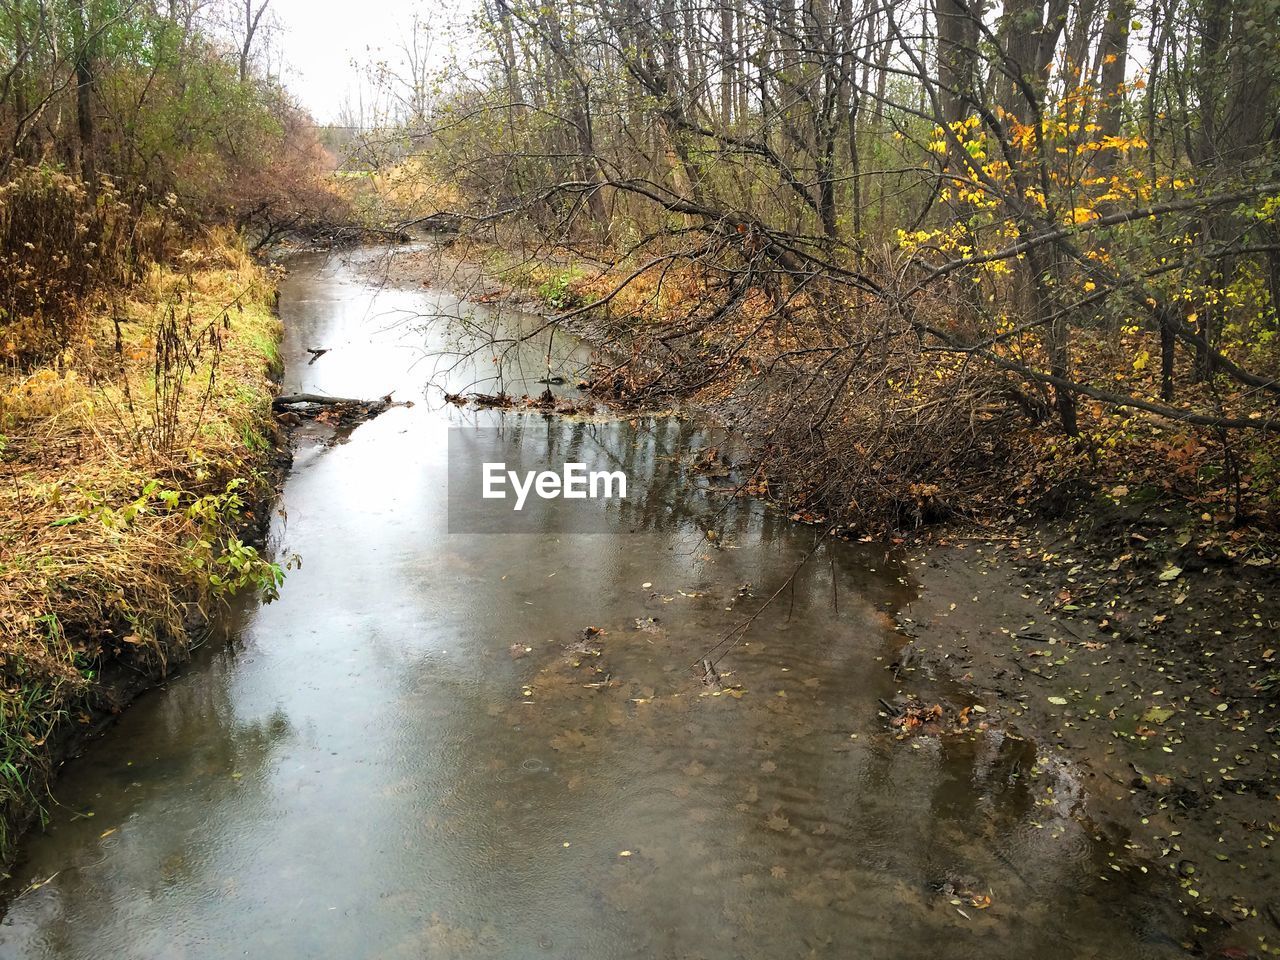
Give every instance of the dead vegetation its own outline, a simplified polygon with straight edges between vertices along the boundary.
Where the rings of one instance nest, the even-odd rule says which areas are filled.
[[[1242,558],[1266,554],[1273,537],[1278,480],[1273,444],[1263,431],[1217,429],[1087,398],[1077,405],[1078,434],[1064,437],[1055,421],[1053,389],[1028,384],[1020,375],[935,346],[919,335],[916,322],[963,325],[964,299],[927,298],[909,323],[881,299],[761,271],[745,283],[738,273],[682,259],[643,271],[628,261],[612,265],[502,232],[498,243],[460,240],[441,252],[435,277],[460,276],[468,287],[489,291],[496,284],[515,299],[532,298],[556,321],[585,336],[602,350],[589,384],[593,394],[616,404],[665,408],[679,401],[710,409],[752,445],[758,455],[744,493],[771,496],[798,519],[862,534],[896,534],[946,522],[986,525],[1003,518],[1053,518],[1080,505],[1122,497],[1166,504],[1183,513],[1189,538]],[[1144,356],[1144,330],[1103,326],[1078,332],[1081,348],[1076,375],[1138,396],[1159,394],[1161,370],[1130,358]],[[1180,354],[1175,371],[1189,404],[1217,408],[1239,419],[1269,416],[1271,401],[1264,391],[1227,391],[1220,383],[1194,382],[1194,353]],[[1009,349],[1029,363],[1043,357],[1043,342],[1033,336],[1010,341]],[[484,265],[484,276],[447,266],[461,259]],[[412,257],[407,269],[424,269]]]
[[[0,742],[0,855],[10,851],[15,826],[39,806],[55,748],[69,733],[115,703],[116,693],[163,673],[186,656],[194,636],[222,598],[246,586],[274,594],[282,572],[240,538],[259,519],[252,508],[268,490],[272,442],[271,398],[278,334],[272,282],[229,233],[207,237],[172,263],[145,266],[133,287],[82,299],[80,309],[60,323],[61,348],[36,367],[17,359],[46,353],[45,328],[31,328],[29,319],[0,327],[11,348],[0,382]]]
[[[104,293],[135,281],[148,264],[172,254],[177,238],[170,205],[142,212],[143,193],[128,197],[105,181],[96,193],[81,181],[51,167],[18,165],[10,180],[0,185],[0,318],[4,318],[0,355],[22,365],[45,359],[70,342],[84,309],[102,305]]]

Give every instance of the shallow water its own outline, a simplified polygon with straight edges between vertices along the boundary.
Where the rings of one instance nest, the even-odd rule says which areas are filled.
[[[208,648],[184,674],[140,701],[59,780],[50,827],[29,837],[7,893],[0,956],[32,958],[563,958],[999,957],[1176,956],[1180,928],[1148,875],[1109,867],[1124,842],[1091,824],[1071,770],[1040,756],[1035,744],[995,729],[897,740],[878,711],[899,688],[887,666],[902,643],[891,618],[916,596],[911,572],[879,546],[824,545],[719,663],[725,689],[704,686],[690,665],[765,602],[814,548],[815,534],[747,501],[718,494],[679,458],[723,440],[679,419],[547,421],[538,415],[461,412],[426,383],[492,390],[493,349],[476,352],[469,331],[422,314],[472,313],[481,326],[504,322],[436,291],[377,290],[344,260],[300,257],[282,290],[288,389],[410,400],[334,443],[324,427],[306,427],[273,527],[275,549],[305,558],[276,603],[238,612],[229,645]],[[564,501],[547,509],[547,533],[449,534],[447,430],[506,422],[516,444],[547,430],[556,444],[586,438],[640,481],[628,501],[595,505],[613,526],[609,535],[562,534]],[[511,348],[503,368],[512,393],[540,392],[547,345],[540,340]],[[559,336],[555,366],[571,375],[586,354]],[[332,349],[311,366],[304,347]],[[976,909],[967,894],[991,897],[990,908]],[[921,694],[960,696],[943,685]]]

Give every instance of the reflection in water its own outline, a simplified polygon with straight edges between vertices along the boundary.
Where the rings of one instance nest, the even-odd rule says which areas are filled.
[[[826,544],[721,662],[726,691],[702,686],[690,665],[784,582],[816,537],[746,500],[716,494],[679,459],[721,439],[677,418],[569,422],[441,407],[420,352],[459,341],[457,328],[399,322],[407,314],[459,306],[443,295],[388,291],[376,297],[344,264],[303,259],[283,290],[291,389],[418,400],[359,428],[344,446],[304,446],[286,487],[274,538],[306,559],[277,604],[247,611],[232,647],[208,652],[189,673],[140,703],[62,779],[49,831],[28,841],[0,932],[0,956],[50,958],[247,956],[341,958],[535,957],[1174,956],[1177,921],[1158,910],[1149,878],[1109,868],[1118,843],[1087,821],[1070,770],[1050,766],[1033,744],[1000,730],[897,741],[886,728],[876,699],[897,694],[889,665],[902,645],[888,615],[913,601],[907,571],[878,547]],[[449,426],[504,423],[514,443],[551,443],[554,460],[592,446],[644,481],[635,500],[608,506],[620,535],[453,536],[447,532],[445,438]],[[533,341],[505,385],[516,394],[545,374],[545,345]],[[449,389],[480,379],[483,357],[450,368]],[[332,348],[315,366],[302,365],[307,345]],[[564,364],[581,363],[579,349],[565,343]],[[969,896],[991,896],[990,909],[975,909]],[[962,695],[934,685],[921,696]]]

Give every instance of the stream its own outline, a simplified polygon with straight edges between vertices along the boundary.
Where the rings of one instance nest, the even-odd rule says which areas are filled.
[[[667,416],[550,418],[534,412],[471,411],[443,402],[439,388],[492,390],[495,362],[476,331],[530,323],[431,289],[380,288],[370,277],[375,250],[296,257],[281,289],[287,391],[410,401],[341,436],[321,424],[299,428],[296,456],[273,520],[272,548],[302,557],[275,604],[245,604],[229,616],[230,643],[207,643],[191,666],[134,705],[58,779],[48,828],[31,832],[3,894],[2,958],[407,958],[1177,957],[1183,929],[1155,877],[1121,862],[1124,840],[1090,821],[1084,792],[1069,766],[1013,733],[976,722],[960,733],[899,737],[882,712],[902,686],[889,668],[905,640],[893,622],[920,590],[913,570],[881,545],[831,543],[688,466],[698,451],[732,443],[699,423]],[[586,447],[634,480],[626,500],[549,502],[522,533],[458,532],[461,513],[450,514],[449,434],[478,430],[511,445],[513,461],[540,443],[549,462]],[[548,345],[542,337],[509,347],[501,372],[512,394],[541,393]],[[558,333],[553,356],[569,397],[587,351]],[[722,681],[705,684],[694,665],[714,647]],[[942,679],[919,695],[964,697]],[[744,635],[715,647],[735,626],[758,614]],[[786,591],[766,604],[812,551]]]

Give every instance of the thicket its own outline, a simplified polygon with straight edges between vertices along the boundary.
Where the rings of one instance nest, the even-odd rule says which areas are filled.
[[[45,359],[65,343],[78,316],[101,305],[109,294],[137,280],[149,264],[167,261],[202,224],[230,223],[253,237],[274,237],[287,229],[306,230],[343,216],[343,203],[327,183],[334,162],[320,144],[310,120],[278,83],[254,68],[253,51],[260,18],[240,24],[231,17],[243,4],[125,0],[6,0],[0,4],[0,353],[22,365]]]
[[[986,515],[1006,501],[1060,505],[1100,486],[1158,498],[1174,493],[1211,525],[1276,524],[1280,281],[1280,8],[1274,0],[1009,0],[1001,5],[972,0],[591,0],[560,7],[492,0],[473,24],[491,58],[442,80],[444,94],[381,136],[415,146],[413,166],[467,198],[456,206],[475,236],[542,265],[544,283],[571,278],[556,305],[565,322],[591,321],[629,357],[607,380],[639,401],[706,393],[756,438],[762,453],[760,480],[805,512],[861,527],[900,527],[954,514]]]

